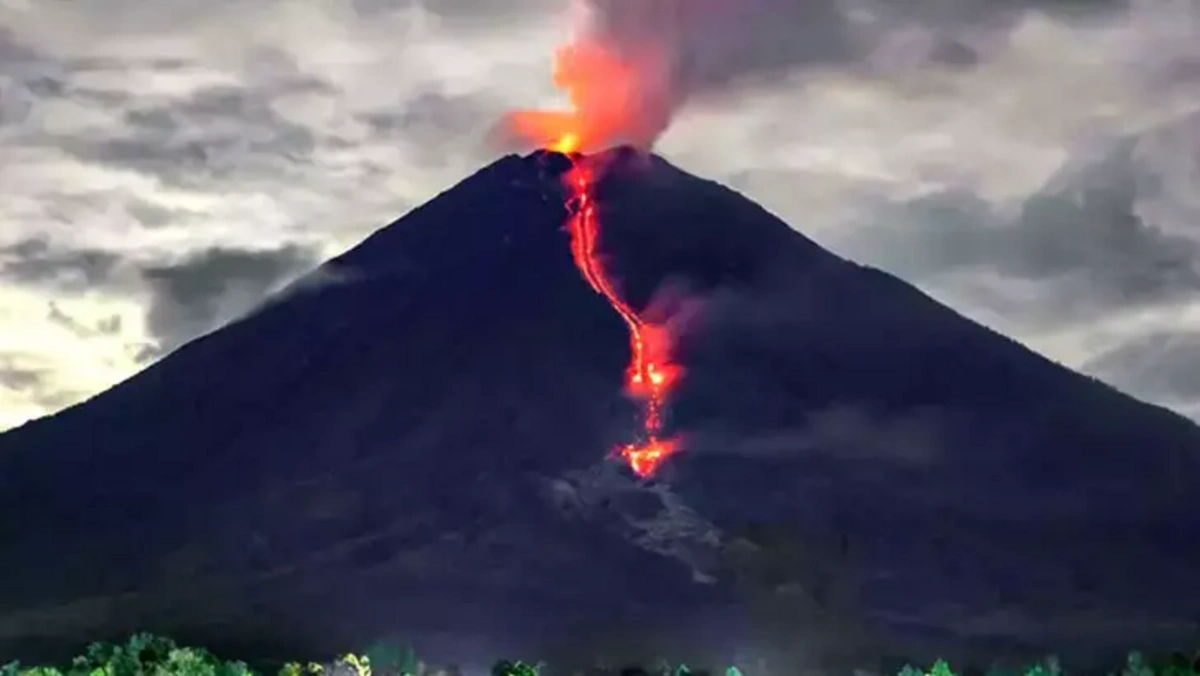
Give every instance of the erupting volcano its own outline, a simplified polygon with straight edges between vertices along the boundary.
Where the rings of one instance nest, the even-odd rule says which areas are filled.
[[[678,441],[662,438],[664,405],[680,369],[669,362],[670,335],[665,327],[650,324],[621,297],[605,269],[597,250],[601,221],[593,191],[603,167],[579,151],[619,139],[638,138],[641,127],[658,131],[646,123],[645,108],[638,99],[646,89],[636,85],[652,61],[643,56],[635,62],[622,60],[599,42],[579,38],[557,51],[555,63],[555,84],[569,96],[570,111],[523,111],[510,116],[508,124],[516,134],[547,149],[569,156],[573,167],[564,175],[573,259],[588,284],[608,301],[629,328],[632,359],[626,374],[626,391],[643,405],[642,441],[622,446],[616,452],[640,478],[648,478],[678,447]]]
[[[148,631],[246,658],[316,660],[379,643],[407,645],[432,661],[483,673],[498,656],[533,656],[565,674],[620,663],[748,664],[757,674],[877,672],[886,655],[927,663],[940,656],[970,667],[1057,654],[1066,668],[1104,665],[1127,649],[1186,646],[1200,630],[1200,426],[1081,376],[952,311],[897,278],[836,256],[744,196],[647,152],[670,112],[658,50],[608,39],[600,22],[558,52],[556,82],[570,98],[565,112],[516,112],[506,126],[540,151],[502,157],[380,230],[238,321],[179,348],[135,377],[77,406],[0,436],[0,662],[68,659],[90,643]],[[687,289],[687,323],[657,313],[664,290]],[[670,480],[642,481],[670,459]],[[669,9],[696,3],[644,3]]]

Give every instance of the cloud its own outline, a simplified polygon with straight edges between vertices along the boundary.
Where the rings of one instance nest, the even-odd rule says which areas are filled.
[[[122,260],[120,256],[111,252],[94,249],[76,249],[57,247],[45,238],[31,238],[0,248],[0,278],[15,283],[42,286],[63,291],[82,291],[108,282]]]
[[[432,87],[425,87],[413,92],[403,104],[393,109],[378,109],[361,113],[357,118],[368,127],[373,137],[381,141],[403,142],[423,138],[423,143],[410,145],[410,154],[421,167],[449,168],[462,159],[454,147],[453,138],[465,148],[484,148],[487,128],[479,122],[497,119],[504,107],[503,102],[485,92],[455,93]]]
[[[129,216],[146,228],[158,228],[170,225],[179,221],[196,216],[195,212],[190,210],[177,208],[166,207],[144,199],[134,197],[129,199],[125,205],[125,209]]]
[[[77,337],[85,339],[104,335],[111,336],[120,334],[125,320],[118,314],[109,315],[93,323],[88,323],[77,318],[67,312],[56,301],[50,301],[47,318],[53,323],[65,329]]]
[[[1127,4],[1122,0],[1020,0],[1013,2],[970,0],[948,3],[925,0],[835,2],[831,0],[796,2],[789,0],[745,0],[735,3],[718,0],[590,0],[598,35],[622,49],[633,49],[653,43],[666,43],[673,66],[672,89],[683,97],[731,88],[743,79],[781,74],[799,68],[824,65],[868,63],[877,51],[901,47],[895,43],[905,41],[923,62],[967,66],[977,63],[981,57],[977,50],[988,46],[987,36],[1008,31],[1030,10],[1039,10],[1060,19],[1075,19],[1116,10]]]
[[[384,9],[393,11],[399,7],[418,7],[447,21],[451,28],[487,29],[494,30],[500,25],[515,23],[533,17],[561,15],[564,4],[558,0],[356,0],[354,6],[360,11],[367,13]]]
[[[117,136],[78,136],[63,139],[62,147],[79,159],[148,174],[165,181],[186,186],[216,179],[230,180],[251,175],[257,177],[269,172],[289,173],[290,165],[309,162],[317,143],[313,131],[284,118],[269,105],[271,93],[234,86],[214,86],[201,89],[182,102],[133,108],[124,114],[124,134]]]
[[[1180,293],[1193,293],[1200,288],[1200,274],[1197,270],[1199,248],[1195,239],[1171,233],[1146,221],[1138,212],[1138,175],[1128,147],[1120,149],[1061,188],[1048,190],[1031,198],[1021,212],[1015,233],[1016,249],[1006,267],[1033,279],[1045,279],[1061,275],[1083,274],[1104,297],[1100,300],[1111,305],[1130,305],[1169,299]]]
[[[1079,369],[1137,397],[1171,408],[1200,421],[1200,365],[1194,356],[1200,349],[1200,328],[1178,328],[1153,330],[1130,337],[1082,364]]]
[[[0,390],[9,390],[0,399],[7,399],[9,394],[15,394],[39,407],[54,410],[70,405],[78,401],[84,395],[80,391],[63,386],[54,368],[35,356],[23,353],[0,352]]]
[[[46,373],[45,369],[34,368],[17,365],[12,356],[2,356],[0,360],[0,385],[12,390],[23,391],[39,386],[43,381]]]
[[[1192,330],[1160,331],[1136,337],[1101,354],[1084,364],[1082,370],[1095,375],[1130,393],[1148,400],[1182,409],[1194,415],[1200,412],[1200,362],[1195,358],[1200,351],[1200,331]]]
[[[1021,296],[1021,303],[1002,304],[981,295],[977,302],[1050,325],[1092,319],[1109,313],[1176,302],[1200,294],[1200,234],[1147,214],[1146,199],[1152,195],[1147,181],[1155,158],[1140,151],[1159,129],[1120,141],[1103,153],[1074,158],[1041,188],[1013,208],[997,205],[965,189],[947,189],[899,202],[876,198],[861,218],[865,221],[837,236],[839,247],[905,278],[935,287],[972,283],[987,277],[1012,281],[1008,288]],[[1040,290],[1036,297],[1025,297],[1023,289],[1031,285]]]
[[[149,332],[158,340],[158,348],[144,356],[149,357],[171,351],[183,343],[242,315],[257,306],[269,292],[276,290],[315,264],[314,252],[293,244],[276,249],[259,251],[224,248],[212,248],[173,264],[147,267],[141,273],[151,288],[152,294],[147,320]]]

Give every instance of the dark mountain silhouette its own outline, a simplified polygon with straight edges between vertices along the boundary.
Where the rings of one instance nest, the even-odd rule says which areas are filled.
[[[1067,370],[954,313],[893,276],[840,259],[739,195],[653,158],[618,149],[598,190],[607,263],[633,306],[675,323],[678,361],[685,367],[668,425],[688,443],[652,482],[641,483],[605,453],[635,435],[637,408],[620,391],[629,348],[622,320],[582,280],[570,257],[560,180],[567,159],[550,153],[505,157],[371,237],[237,323],[188,344],[142,373],[84,404],[0,436],[0,658],[61,657],[92,641],[145,629],[256,657],[316,657],[394,636],[432,657],[479,663],[498,656],[584,661],[652,656],[775,665],[868,663],[878,658],[944,656],[978,662],[1052,652],[1084,665],[1134,647],[1181,646],[1200,635],[1200,430],[1189,421]]]

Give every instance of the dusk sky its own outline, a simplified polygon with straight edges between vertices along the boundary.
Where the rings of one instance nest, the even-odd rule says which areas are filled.
[[[551,78],[553,52],[569,33],[568,0],[0,0],[0,431],[76,403],[126,378],[176,347],[247,312],[270,293],[499,156],[488,135],[506,110],[561,103]],[[670,34],[687,67],[687,94],[656,150],[683,169],[735,187],[835,253],[891,271],[964,314],[1015,338],[1050,357],[1145,399],[1200,417],[1200,0],[691,0],[699,18]],[[595,0],[634,41],[658,40],[654,18],[638,16],[656,0]],[[722,2],[746,9],[720,16]]]

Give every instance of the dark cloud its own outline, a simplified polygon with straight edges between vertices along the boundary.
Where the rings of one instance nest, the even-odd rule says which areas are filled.
[[[311,250],[292,245],[276,249],[258,251],[226,248],[212,248],[173,264],[145,268],[141,274],[153,291],[147,317],[147,328],[158,341],[158,354],[167,352],[178,346],[252,310],[270,293],[314,265],[317,258]]]
[[[100,89],[79,84],[76,80],[83,76],[106,74],[128,75],[135,72],[174,73],[198,66],[195,62],[183,59],[147,57],[114,58],[89,56],[77,57],[59,57],[40,50],[33,45],[19,41],[12,32],[0,25],[0,73],[9,76],[7,91],[11,92],[18,86],[34,98],[67,98],[100,104],[112,104],[124,102],[131,98],[126,91],[119,89]]]
[[[1083,366],[1082,370],[1095,375],[1133,394],[1155,401],[1171,403],[1189,402],[1194,404],[1200,400],[1200,341],[1200,332],[1190,331],[1157,332],[1132,339],[1096,357]]]
[[[1041,293],[1023,306],[1010,308],[1026,316],[1057,322],[1076,320],[1110,311],[1171,301],[1200,292],[1200,243],[1191,237],[1148,223],[1138,214],[1142,173],[1132,159],[1134,144],[1125,142],[1099,162],[1066,169],[1024,202],[1014,218],[998,214],[990,203],[966,191],[947,191],[898,204],[885,204],[872,211],[875,222],[847,229],[836,244],[847,254],[917,282],[937,285],[946,275],[986,271],[1003,278],[1037,283]]]
[[[303,71],[292,56],[275,48],[262,47],[247,51],[241,61],[242,83],[203,87],[180,97],[137,97],[133,92],[80,87],[69,81],[58,88],[60,93],[120,114],[123,122],[115,126],[53,137],[45,136],[38,140],[81,160],[151,175],[172,184],[194,186],[216,181],[245,182],[289,176],[309,165],[317,146],[326,140],[320,132],[286,116],[279,105],[295,97],[334,97],[339,91],[324,79]],[[176,73],[194,67],[191,62],[179,59],[133,59],[89,58],[70,61],[72,77],[88,73],[123,73],[143,69]],[[140,215],[151,221],[160,216],[142,208]]]
[[[952,3],[935,0],[906,0],[839,2],[832,0],[629,0],[587,0],[587,6],[596,13],[602,30],[622,44],[644,44],[653,39],[674,41],[681,61],[714,64],[723,57],[732,57],[724,68],[734,71],[751,72],[777,66],[797,65],[860,53],[862,46],[851,44],[862,36],[856,22],[914,22],[943,27],[982,27],[992,29],[1008,26],[1026,10],[1039,10],[1060,18],[1083,19],[1126,7],[1127,0],[967,0]],[[494,28],[497,23],[560,13],[567,4],[559,0],[354,0],[353,6],[365,15],[420,7],[452,22]]]
[[[516,17],[533,13],[561,11],[565,5],[559,0],[493,0],[489,1],[471,0],[373,0],[379,3],[411,7],[417,6],[443,17],[457,19],[470,20],[477,17],[492,20]],[[372,0],[368,0],[360,4],[367,4]]]
[[[42,385],[48,374],[47,370],[40,368],[34,368],[23,366],[18,366],[16,361],[11,355],[0,355],[0,386],[18,392],[25,392],[36,388]]]
[[[293,56],[284,50],[268,46],[260,46],[249,51],[243,61],[243,73],[251,85],[260,90],[265,90],[271,99],[292,95],[335,95],[339,93],[338,88],[325,79],[304,71]]]
[[[279,0],[172,0],[160,2],[144,2],[140,0],[90,0],[86,2],[68,2],[73,17],[86,20],[88,25],[101,26],[116,33],[131,37],[141,33],[166,33],[184,26],[192,26],[248,19],[269,18],[271,10],[280,8],[283,3]]]
[[[446,25],[453,29],[494,31],[503,25],[521,21],[533,17],[560,14],[565,5],[561,0],[493,0],[489,1],[473,0],[351,0],[351,6],[362,16],[371,17],[416,9],[420,9],[434,14],[445,21]]]
[[[68,189],[54,194],[52,199],[44,200],[45,213],[50,220],[67,225],[72,225],[86,221],[105,211],[108,206],[118,195],[118,191],[77,191]]]
[[[0,24],[0,126],[19,124],[27,119],[38,97],[51,95],[62,88],[61,68],[54,62],[17,39],[13,32]]]
[[[59,56],[18,38],[10,29],[0,25],[0,124],[24,122],[41,102],[56,99],[68,99],[78,104],[102,108],[106,111],[120,111],[136,104],[140,96],[119,84],[104,87],[86,83],[88,77],[99,75],[119,76],[123,80],[131,80],[142,74],[178,74],[189,69],[200,69],[200,63],[185,59],[153,56],[118,58],[102,56]]]
[[[121,256],[111,252],[97,249],[75,249],[55,246],[46,238],[30,238],[11,245],[0,247],[0,279],[21,284],[40,286],[66,291],[80,291],[106,284],[111,281],[122,260]]]
[[[87,395],[76,390],[64,389],[56,385],[53,370],[42,361],[35,356],[19,353],[0,353],[0,387],[19,393],[32,403],[48,410],[56,410],[72,404]]]
[[[1116,305],[1138,304],[1170,298],[1181,292],[1193,293],[1200,289],[1200,271],[1196,268],[1200,251],[1195,240],[1181,235],[1168,233],[1144,221],[1138,213],[1138,175],[1130,156],[1131,148],[1125,147],[1091,168],[1077,181],[1054,192],[1042,192],[1025,203],[1015,234],[1014,250],[1006,267],[1033,279],[1043,279],[1063,274],[1082,273]]]
[[[114,314],[107,318],[99,321],[96,326],[96,330],[103,335],[115,335],[121,333],[123,326],[122,316]]]
[[[955,39],[944,39],[937,42],[930,51],[928,57],[932,62],[948,66],[962,68],[968,68],[978,65],[982,58],[979,52],[961,40]]]
[[[196,62],[190,59],[175,57],[157,57],[153,56],[116,58],[105,56],[82,56],[66,59],[72,73],[96,73],[129,71],[129,69],[144,70],[151,70],[165,72],[178,72],[197,67]]]
[[[479,122],[499,109],[499,101],[491,105],[480,95],[450,94],[435,90],[425,90],[417,93],[401,107],[395,110],[372,111],[361,115],[360,119],[378,133],[388,135],[414,135],[421,137],[429,134],[444,135],[479,126]]]
[[[405,145],[413,163],[427,169],[444,169],[461,160],[446,149],[454,148],[476,153],[475,161],[483,162],[489,130],[480,122],[493,120],[500,116],[506,106],[483,91],[466,94],[452,94],[436,89],[424,89],[393,109],[377,110],[360,114],[357,119],[369,128],[373,141]]]
[[[168,208],[142,199],[132,198],[126,201],[125,208],[127,214],[144,227],[153,229],[170,225],[190,218],[196,215],[191,210]]]
[[[97,332],[92,328],[87,326],[62,310],[56,302],[52,301],[48,303],[49,309],[47,317],[51,323],[53,323],[64,328],[78,337],[83,338],[93,337]]]
[[[64,328],[79,338],[91,338],[104,335],[114,335],[120,333],[123,323],[120,315],[112,315],[93,324],[89,324],[78,319],[62,309],[56,301],[49,301],[47,318],[50,322]]]
[[[185,100],[170,104],[135,108],[126,112],[123,133],[117,136],[98,135],[60,139],[63,149],[80,159],[152,175],[171,183],[191,185],[208,180],[286,175],[292,165],[308,163],[318,142],[313,131],[280,115],[271,105],[272,92],[235,86],[219,86],[202,89]]]
[[[0,25],[0,66],[5,72],[17,70],[23,66],[32,64],[37,65],[41,60],[37,52],[22,42],[18,40],[13,31],[7,27]]]

